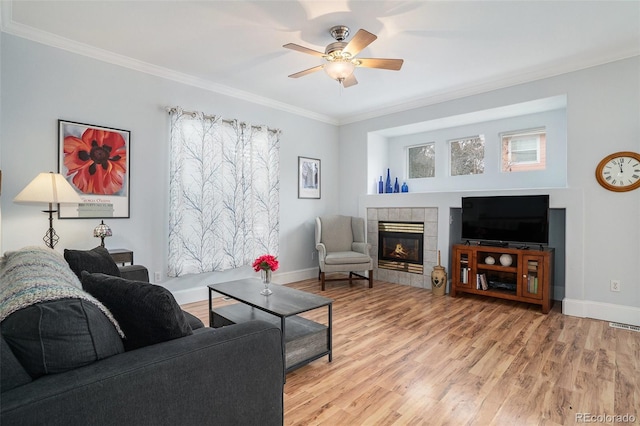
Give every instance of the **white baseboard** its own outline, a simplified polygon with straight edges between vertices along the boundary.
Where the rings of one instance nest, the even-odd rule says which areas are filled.
[[[317,278],[318,274],[318,268],[311,268],[307,269],[283,273],[275,273],[273,276],[273,285],[286,284],[313,278]],[[174,297],[179,305],[196,302],[208,300],[208,287],[199,287],[201,286],[181,290],[171,291]]]
[[[319,269],[317,267],[311,268],[279,274],[274,275],[273,281],[278,284],[286,284],[290,283],[309,279],[314,278],[318,278]]]
[[[562,310],[563,314],[580,317],[584,317],[614,322],[631,325],[640,326],[640,308],[631,306],[619,305],[601,302],[571,299],[565,298],[563,301]]]

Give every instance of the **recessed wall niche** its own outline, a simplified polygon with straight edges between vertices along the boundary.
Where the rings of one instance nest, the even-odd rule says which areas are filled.
[[[376,194],[379,176],[385,176],[388,168],[393,182],[397,176],[399,182],[407,182],[410,192],[422,193],[452,191],[527,189],[542,188],[565,188],[567,180],[567,150],[566,95],[552,97],[495,108],[434,119],[409,125],[368,133],[367,163],[368,167],[368,194]],[[545,128],[547,141],[547,163],[544,170],[519,171],[501,171],[501,134],[533,128]],[[450,168],[450,141],[482,134],[484,138],[484,169],[482,174],[452,176]],[[435,147],[435,175],[430,178],[408,179],[408,153],[410,147],[433,142]]]

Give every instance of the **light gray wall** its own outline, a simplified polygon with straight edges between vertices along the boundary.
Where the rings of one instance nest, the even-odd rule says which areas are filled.
[[[567,187],[544,190],[551,195],[551,208],[566,209],[566,286],[563,308],[566,313],[640,324],[640,204],[640,192],[614,193],[601,188],[594,177],[595,167],[604,156],[617,151],[640,151],[640,56],[499,90],[340,126],[341,187],[340,192],[340,211],[344,214],[364,214],[366,207],[382,207],[390,203],[399,206],[439,207],[439,249],[444,253],[449,253],[448,214],[451,208],[460,207],[460,197],[469,194],[501,194],[501,191],[473,190],[461,186],[449,192],[396,195],[369,195],[371,186],[367,173],[366,162],[345,161],[357,157],[366,158],[368,135],[372,132],[540,99],[566,95],[567,145]],[[609,291],[610,279],[621,279],[622,289],[617,293]],[[516,194],[540,191],[502,191]]]
[[[201,288],[200,295],[206,297],[205,284],[232,277],[256,275],[250,268],[225,274],[210,274],[173,280],[164,279],[166,267],[168,208],[168,142],[169,118],[164,106],[180,106],[188,110],[197,110],[281,129],[280,268],[273,281],[285,282],[316,274],[317,261],[310,259],[314,250],[313,222],[316,215],[338,212],[338,161],[337,130],[335,126],[95,60],[3,33],[1,41],[1,111],[0,155],[3,178],[1,203],[2,219],[2,252],[30,245],[41,245],[48,223],[39,206],[13,204],[12,199],[41,171],[58,171],[57,119],[61,119],[131,130],[131,219],[106,219],[114,235],[106,240],[107,247],[133,249],[136,263],[147,265],[152,274],[162,270],[163,284],[174,291],[195,287]],[[99,241],[91,235],[99,219],[56,219],[54,226],[61,239],[55,249],[95,247]],[[298,155],[321,159],[322,173],[322,199],[297,199],[297,169]]]

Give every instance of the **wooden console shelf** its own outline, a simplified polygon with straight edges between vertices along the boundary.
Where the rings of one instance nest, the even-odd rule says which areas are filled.
[[[544,314],[548,313],[553,304],[553,271],[554,249],[549,247],[542,250],[458,244],[453,246],[451,296],[456,297],[457,293],[470,293],[530,303],[540,305]],[[501,256],[505,256],[503,262],[501,262]]]

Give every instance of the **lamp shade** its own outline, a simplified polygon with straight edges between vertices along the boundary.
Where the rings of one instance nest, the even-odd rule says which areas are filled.
[[[12,200],[16,203],[23,203],[27,204],[40,203],[54,203],[67,204],[82,203],[83,201],[75,190],[66,180],[62,174],[50,172],[46,173],[42,172],[35,178]]]
[[[104,224],[104,221],[101,221],[101,224],[100,224],[94,228],[94,237],[98,237],[102,238],[112,236],[112,231],[110,227],[108,225]]]
[[[355,66],[352,62],[348,60],[337,59],[324,65],[324,69],[327,74],[333,79],[341,82],[347,78],[354,72]]]

